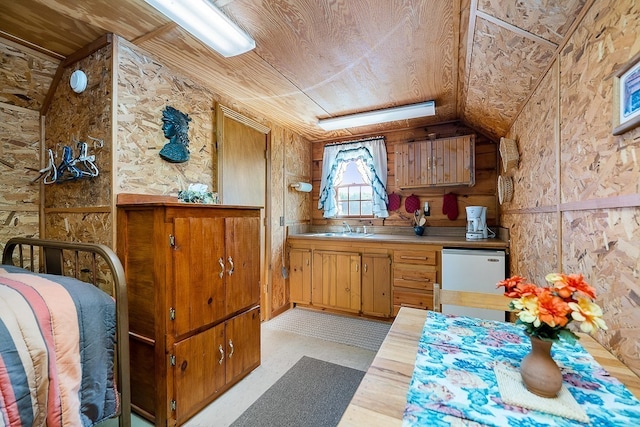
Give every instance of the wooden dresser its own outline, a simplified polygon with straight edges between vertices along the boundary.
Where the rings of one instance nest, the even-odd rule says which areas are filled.
[[[190,204],[168,201],[166,197],[118,195],[117,251],[125,269],[129,298],[132,406],[135,412],[160,426],[180,425],[259,365],[260,357],[259,268],[260,262],[259,208]]]

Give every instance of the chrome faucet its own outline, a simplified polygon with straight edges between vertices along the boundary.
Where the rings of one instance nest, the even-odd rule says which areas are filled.
[[[345,222],[347,221],[343,221],[343,224],[346,229],[348,233],[352,233],[352,230],[350,226]]]

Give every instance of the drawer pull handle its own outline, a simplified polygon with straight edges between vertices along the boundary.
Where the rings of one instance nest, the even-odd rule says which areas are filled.
[[[413,281],[427,282],[431,282],[432,281],[428,278],[422,278],[410,277],[402,276],[402,280]]]
[[[363,271],[366,273],[368,270],[368,266],[366,262],[363,267],[364,269]]]
[[[409,260],[425,260],[425,261],[429,259],[429,257],[423,256],[402,256],[399,258]]]
[[[224,350],[222,346],[223,345],[219,345],[219,349],[220,355],[221,356],[218,362],[221,365],[224,359]]]

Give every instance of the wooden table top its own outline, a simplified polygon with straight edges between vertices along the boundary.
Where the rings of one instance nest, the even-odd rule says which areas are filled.
[[[418,344],[428,311],[403,307],[398,314],[389,332],[340,421],[340,426],[365,426],[372,427],[401,426],[409,386],[413,373]],[[620,380],[640,400],[640,378],[636,375],[589,335],[580,334],[580,343],[610,374]]]

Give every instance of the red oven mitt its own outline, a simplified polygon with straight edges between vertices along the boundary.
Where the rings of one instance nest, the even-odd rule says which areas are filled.
[[[455,220],[458,216],[457,196],[453,193],[448,193],[443,196],[443,207],[442,212],[447,215],[450,220]]]

